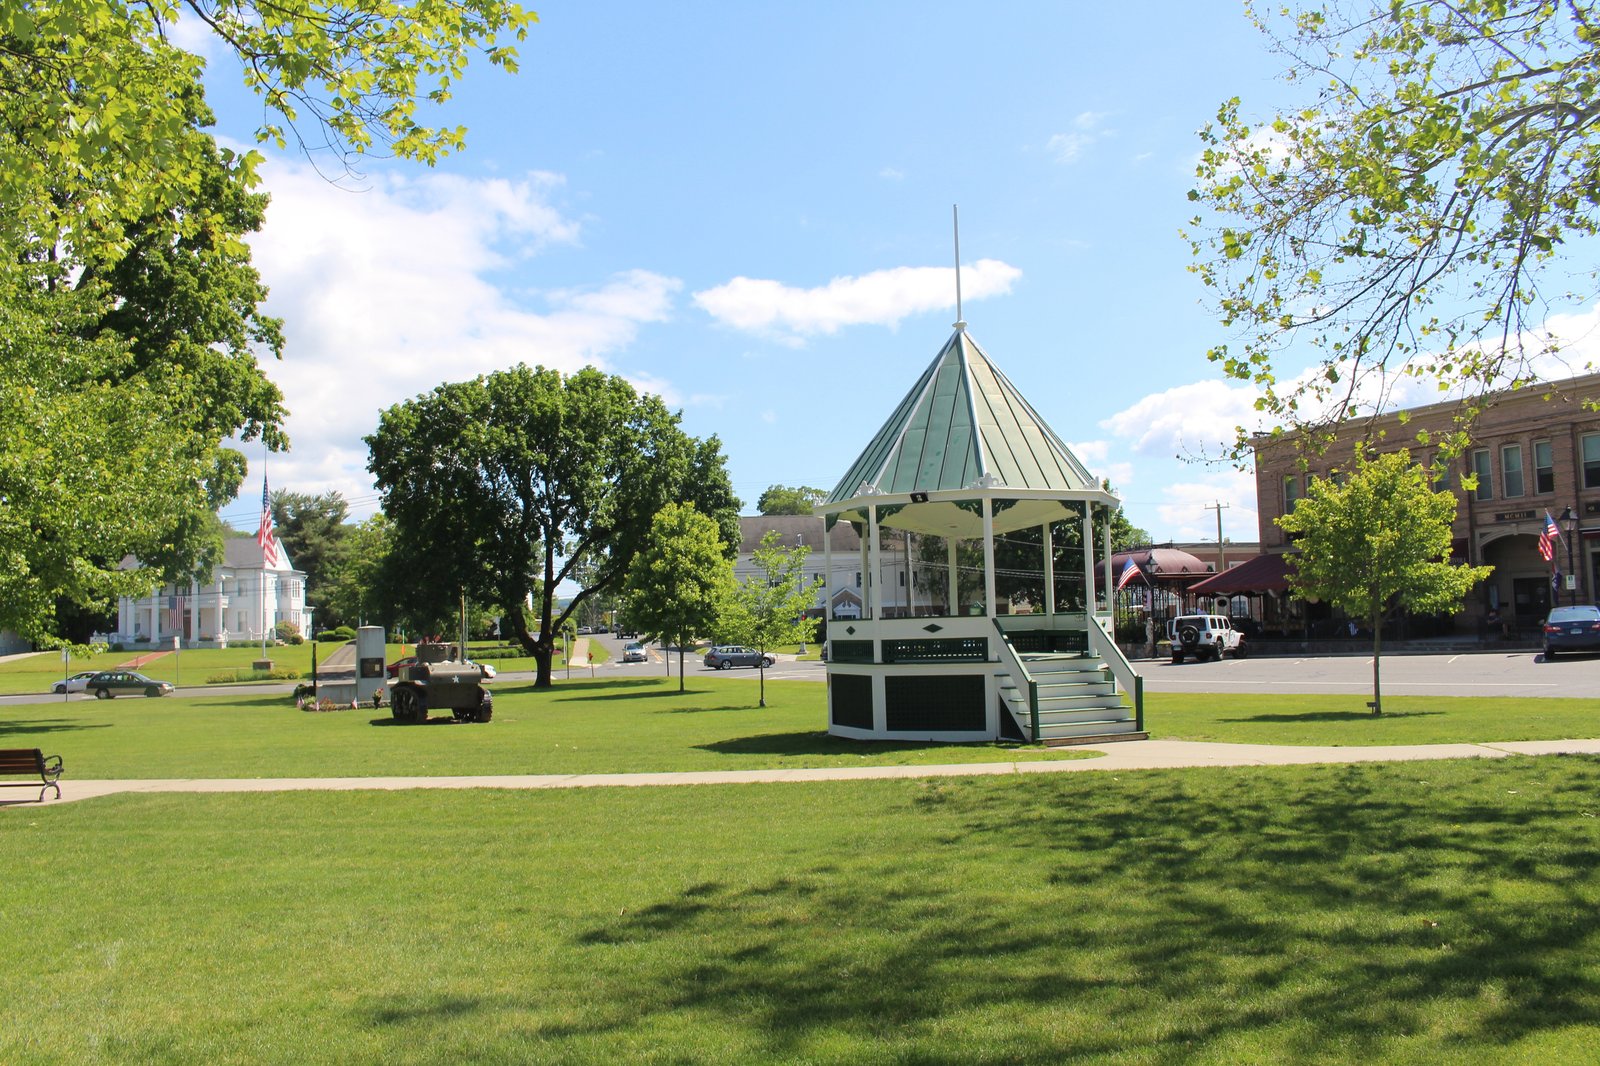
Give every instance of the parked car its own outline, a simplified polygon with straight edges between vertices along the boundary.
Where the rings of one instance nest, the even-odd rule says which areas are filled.
[[[592,627],[586,626],[579,626],[576,631],[577,635],[582,636],[591,635],[593,632]]]
[[[744,646],[715,646],[705,655],[704,664],[707,668],[718,669],[728,669],[735,666],[770,667],[775,661],[773,657]]]
[[[121,670],[96,672],[86,683],[86,691],[92,692],[98,699],[109,699],[119,695],[142,694],[148,697],[167,695],[174,691],[172,683],[155,680],[137,672]]]
[[[609,632],[608,624],[602,623],[593,627],[593,632],[596,634],[608,634]]]
[[[394,662],[387,665],[385,669],[388,678],[393,679],[398,677],[401,670],[406,667],[413,665],[418,661],[415,655],[399,658]]]
[[[1187,656],[1200,660],[1207,658],[1218,660],[1230,654],[1237,658],[1245,654],[1243,634],[1232,627],[1230,618],[1214,615],[1183,615],[1168,621],[1168,635],[1171,642],[1171,660],[1173,664],[1181,664]]]
[[[56,694],[79,693],[86,691],[88,681],[100,671],[83,671],[61,681],[55,682],[51,691]]]
[[[636,641],[627,644],[624,649],[622,659],[623,663],[647,662],[647,657],[642,644]]]
[[[1544,660],[1551,661],[1559,652],[1584,651],[1600,651],[1600,607],[1592,605],[1580,606],[1558,607],[1551,610],[1543,625]]]

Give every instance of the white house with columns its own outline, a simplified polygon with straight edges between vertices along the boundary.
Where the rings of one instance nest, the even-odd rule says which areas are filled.
[[[192,581],[186,585],[167,584],[140,598],[123,597],[119,600],[117,631],[104,637],[109,643],[167,645],[177,636],[185,647],[222,647],[273,640],[278,622],[288,621],[307,637],[312,631],[312,611],[306,607],[306,574],[295,569],[281,541],[278,545],[278,561],[265,567],[261,548],[254,537],[229,537],[225,542],[223,560],[208,582]],[[130,557],[123,562],[124,568],[139,568],[139,561]]]

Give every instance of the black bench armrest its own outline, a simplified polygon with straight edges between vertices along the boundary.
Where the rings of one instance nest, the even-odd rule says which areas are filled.
[[[55,783],[63,773],[63,764],[62,757],[58,755],[42,756],[41,763],[41,773],[47,783]]]

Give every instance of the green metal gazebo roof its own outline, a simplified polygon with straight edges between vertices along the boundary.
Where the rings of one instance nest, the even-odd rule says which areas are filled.
[[[866,495],[959,490],[981,486],[1069,493],[1100,490],[1097,481],[960,325],[830,495],[823,507]]]

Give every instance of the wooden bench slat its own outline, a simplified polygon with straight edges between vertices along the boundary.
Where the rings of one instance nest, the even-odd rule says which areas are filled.
[[[61,756],[45,756],[41,749],[0,749],[0,776],[32,775],[37,774],[43,784],[39,798],[42,803],[46,791],[54,789],[56,796],[60,798],[60,790],[57,782],[63,771]],[[0,787],[32,787],[34,782],[0,781]]]

